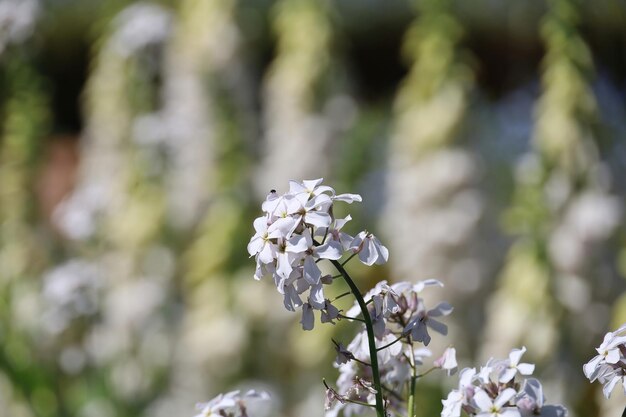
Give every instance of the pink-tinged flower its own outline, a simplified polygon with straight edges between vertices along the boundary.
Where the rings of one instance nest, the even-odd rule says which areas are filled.
[[[437,368],[440,368],[447,371],[447,375],[449,376],[456,372],[458,365],[456,358],[456,350],[452,347],[448,347],[444,352],[441,357],[434,361],[433,366]]]
[[[359,259],[365,264],[369,266],[375,264],[380,265],[387,262],[389,255],[388,249],[372,234],[362,230],[354,239],[350,244],[350,248],[354,253],[358,253]]]

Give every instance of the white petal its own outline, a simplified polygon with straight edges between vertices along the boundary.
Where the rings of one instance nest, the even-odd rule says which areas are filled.
[[[247,250],[250,255],[253,256],[257,254],[263,247],[265,242],[259,235],[254,235],[251,239],[247,246]]]
[[[316,252],[319,257],[325,259],[337,260],[341,258],[343,254],[343,249],[340,243],[336,241],[330,240],[328,242],[316,248]]]
[[[293,268],[289,260],[288,253],[282,252],[277,253],[277,261],[278,259],[276,271],[281,277],[288,278],[291,273]]]
[[[265,264],[269,264],[274,262],[276,255],[275,245],[270,243],[266,243],[258,254],[258,260]]]
[[[316,227],[328,227],[331,223],[332,220],[330,214],[320,211],[308,211],[305,217],[305,222],[312,225]]]
[[[525,346],[520,349],[512,349],[509,355],[509,359],[512,366],[516,366],[520,361],[522,356],[526,351],[526,350]]]
[[[510,407],[502,410],[499,414],[500,416],[505,417],[521,417],[521,415],[518,409],[516,408]]]
[[[411,333],[412,336],[414,340],[418,342],[422,342],[425,346],[428,346],[431,340],[431,338],[428,332],[427,328],[428,327],[421,322],[416,326],[414,327]]]
[[[302,235],[297,235],[290,238],[284,251],[292,253],[302,253],[308,250],[309,246],[308,246],[306,237]]]
[[[621,357],[619,349],[615,348],[608,351],[608,353],[605,358],[605,361],[610,364],[615,364],[620,361]]]
[[[499,378],[500,383],[505,383],[513,379],[517,373],[517,369],[515,368],[505,368]]]
[[[506,389],[500,393],[494,402],[494,404],[497,408],[501,408],[507,404],[516,394],[515,390],[511,388]]]
[[[366,234],[366,232],[362,231],[356,236],[354,238],[349,247],[351,250],[355,251],[359,250],[362,243],[365,238]]]
[[[302,317],[300,322],[302,325],[303,330],[312,330],[314,327],[314,315],[313,311],[311,307],[308,303],[304,303],[302,307]]]
[[[473,399],[474,401],[481,411],[489,411],[492,407],[494,405],[490,398],[489,397],[484,391],[479,389],[475,393]]]
[[[584,365],[583,368],[584,373],[588,379],[590,379],[593,383],[594,378],[593,377],[599,365],[603,358],[602,356],[598,355],[597,355]]]
[[[453,311],[453,308],[449,303],[445,302],[441,302],[434,308],[428,311],[428,316],[433,317],[447,316],[448,315]]]
[[[381,265],[387,262],[389,257],[389,252],[387,248],[381,244],[381,243],[375,236],[371,236],[374,243],[378,256],[377,261],[376,259],[376,264]]]
[[[530,375],[534,372],[535,366],[534,364],[524,363],[522,363],[517,366],[517,368],[522,375]]]
[[[312,307],[316,309],[321,309],[325,308],[325,301],[322,282],[311,286],[310,294],[309,297],[309,301]]]
[[[322,274],[320,270],[314,260],[311,256],[306,256],[304,263],[304,277],[310,284],[314,285],[319,283]]]
[[[309,180],[303,180],[302,183],[307,190],[308,191],[312,191],[317,187],[323,182],[323,178],[317,178],[319,179]]]
[[[290,180],[289,183],[289,194],[295,195],[300,193],[307,192],[307,186],[294,180]]]
[[[615,375],[617,376],[614,376],[604,385],[603,390],[604,395],[607,399],[610,398],[611,393],[613,390],[616,384],[619,380],[619,376]]]
[[[346,202],[346,203],[350,204],[354,202],[362,202],[362,197],[358,194],[351,194],[347,193],[345,194],[340,194],[333,197],[333,200],[338,201]]]
[[[434,279],[427,279],[429,280],[420,281],[416,283],[413,287],[413,291],[417,293],[420,293],[425,287],[432,286],[437,286],[442,287],[444,286],[442,282]]]
[[[359,259],[365,264],[369,266],[373,265],[376,260],[378,256],[374,242],[370,239],[366,239],[363,246],[361,251],[359,253]]]
[[[434,319],[430,318],[426,321],[427,326],[431,328],[435,331],[445,336],[448,332],[448,326]]]
[[[285,218],[280,218],[275,221],[269,226],[267,231],[270,238],[274,238],[283,237],[288,238],[291,231],[294,227],[295,222],[296,224],[296,219],[289,217],[283,217]]]
[[[341,230],[345,225],[348,222],[352,219],[350,215],[348,215],[343,219],[335,219],[334,225],[334,229],[337,230]]]
[[[290,311],[295,311],[295,307],[296,308],[302,305],[302,301],[295,289],[292,285],[284,286],[284,300],[283,300],[285,308]]]

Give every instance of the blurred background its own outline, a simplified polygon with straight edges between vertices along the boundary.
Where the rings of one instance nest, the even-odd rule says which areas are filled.
[[[271,390],[275,402],[265,414],[284,416],[323,416],[323,376],[334,381],[332,337],[347,343],[357,329],[349,324],[317,325],[313,333],[300,330],[299,315],[286,312],[272,283],[252,280],[254,263],[245,250],[262,199],[271,188],[286,192],[288,179],[323,178],[339,192],[361,192],[365,203],[348,207],[354,219],[348,231],[371,230],[391,249],[389,265],[376,269],[350,265],[363,291],[379,280],[441,279],[447,286],[428,295],[430,303],[445,299],[455,305],[449,337],[434,340],[434,354],[451,342],[458,348],[460,367],[477,365],[491,356],[505,357],[511,348],[526,345],[551,403],[564,402],[573,417],[620,415],[626,401],[621,393],[603,401],[600,386],[585,382],[581,365],[592,357],[604,334],[626,321],[626,231],[623,225],[626,184],[626,3],[617,0],[477,1],[425,0],[177,0],[151,2],[79,0],[0,0],[0,417],[150,417],[194,415],[194,405],[224,390],[253,387]],[[457,380],[435,378],[420,382],[420,416],[439,416],[442,400]]]

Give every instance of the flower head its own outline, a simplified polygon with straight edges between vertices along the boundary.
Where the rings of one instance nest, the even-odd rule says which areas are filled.
[[[596,380],[600,381],[603,385],[603,392],[606,398],[609,398],[613,390],[618,383],[622,384],[625,394],[626,392],[626,325],[622,325],[618,330],[606,334],[602,343],[596,350],[598,354],[583,366],[583,370],[587,378],[592,382]]]
[[[368,265],[385,263],[388,258],[388,251],[372,233],[362,232],[354,238],[343,231],[345,224],[351,219],[350,215],[342,219],[335,218],[333,212],[334,203],[339,202],[351,204],[362,200],[358,194],[336,194],[334,189],[322,184],[322,179],[289,182],[289,192],[279,195],[274,189],[269,193],[261,206],[263,215],[254,220],[254,233],[247,247],[248,253],[256,260],[255,279],[272,276],[278,291],[282,295],[285,308],[290,311],[302,310],[301,324],[305,330],[313,329],[315,320],[314,310],[321,310],[321,321],[332,323],[339,317],[339,311],[324,295],[323,286],[333,281],[324,279],[322,271],[318,265],[320,260],[338,260],[347,252],[358,253],[361,260]]]
[[[520,364],[520,359],[526,348],[511,350],[508,359],[502,360],[491,359],[478,372],[473,368],[465,368],[460,373],[460,380],[458,389],[451,391],[446,399],[442,401],[443,409],[441,413],[441,417],[459,417],[462,409],[468,416],[485,417],[529,417],[533,416],[556,417],[563,417],[567,416],[567,410],[559,405],[545,405],[545,400],[540,382],[533,378],[519,380],[518,376],[530,374],[535,369],[533,364]]]

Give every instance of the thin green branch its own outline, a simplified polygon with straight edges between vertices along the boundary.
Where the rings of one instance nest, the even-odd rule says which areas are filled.
[[[345,319],[362,322],[365,323],[365,320],[360,318],[353,317],[347,316],[340,314],[338,314],[338,317],[344,319]]]
[[[381,347],[377,348],[377,351],[380,351],[385,349],[391,346],[400,341],[405,337],[403,336],[401,336],[399,337],[393,341]]]
[[[376,404],[375,408],[378,417],[385,417],[384,405],[383,400],[381,382],[377,354],[373,324],[365,302],[359,289],[341,263],[335,260],[331,260],[331,262],[342,276],[350,288],[358,303],[362,312],[368,337],[370,357],[374,388],[376,392],[375,396],[376,400]]]

